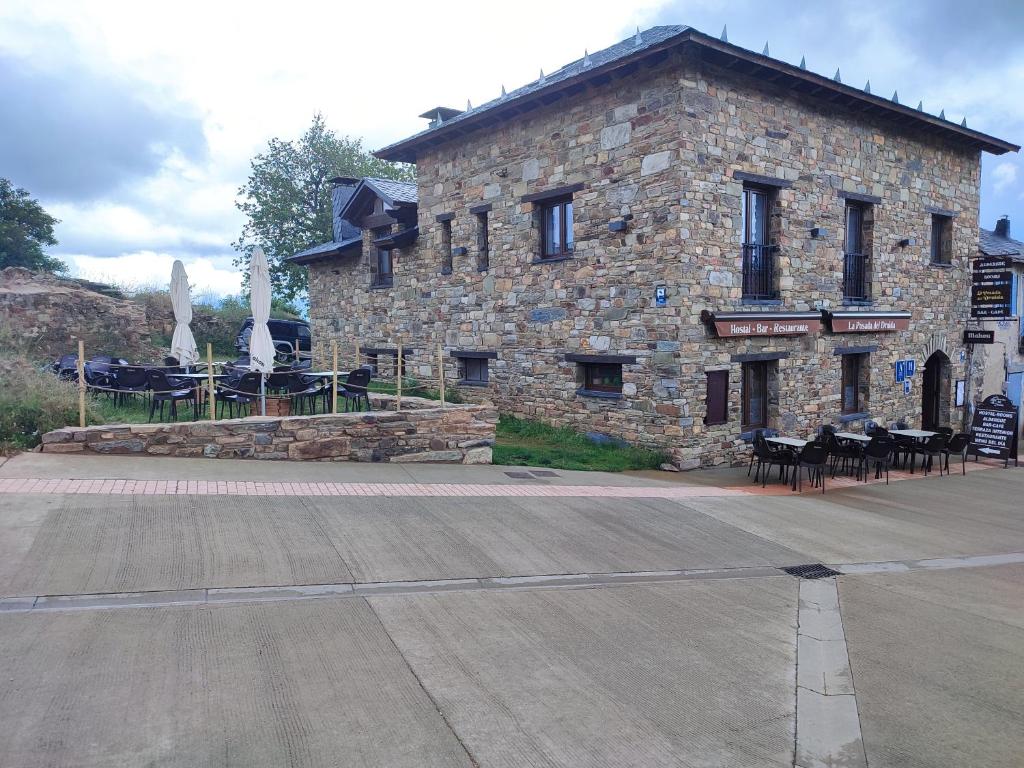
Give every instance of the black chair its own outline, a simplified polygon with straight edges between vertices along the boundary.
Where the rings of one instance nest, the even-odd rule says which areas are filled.
[[[123,405],[129,400],[140,394],[146,400],[149,387],[147,369],[137,366],[117,367],[113,374],[114,387],[117,391],[116,398],[119,405]]]
[[[827,466],[829,454],[827,447],[823,444],[815,441],[807,444],[801,450],[795,461],[793,485],[794,490],[802,490],[802,469],[806,468],[815,488],[820,481],[823,494],[825,490],[825,470]]]
[[[820,436],[828,434],[834,435],[837,431],[836,427],[831,424],[825,424],[818,427],[817,431],[817,435]]]
[[[236,379],[229,379],[223,389],[218,389],[216,394],[217,402],[220,407],[219,417],[223,416],[224,404],[228,406],[229,418],[235,418],[235,407],[240,417],[242,406],[246,406],[247,410],[251,415],[251,406],[259,397],[262,374],[257,372],[249,372]]]
[[[888,430],[880,425],[873,421],[866,422],[864,431],[867,436],[884,436],[889,434]]]
[[[872,438],[863,449],[864,461],[864,479],[866,483],[868,469],[873,467],[875,471],[875,478],[880,480],[882,468],[885,472],[887,485],[889,481],[889,472],[894,462],[896,441],[892,436],[882,435]]]
[[[149,415],[150,422],[158,403],[160,407],[160,420],[163,422],[164,404],[170,402],[170,416],[173,421],[177,421],[177,403],[184,401],[191,402],[193,410],[194,419],[198,421],[198,403],[195,389],[177,387],[162,370],[150,369],[147,373],[147,380],[152,393],[152,398]]]
[[[77,369],[77,361],[78,359],[76,354],[69,354],[62,356],[54,362],[51,368],[60,379],[68,381],[77,381],[78,376]]]
[[[970,443],[971,437],[969,433],[957,433],[949,439],[943,452],[944,454],[946,469],[946,473],[949,474],[949,459],[951,454],[956,454],[960,456],[962,468],[962,475],[967,474],[965,469],[967,453]]]
[[[370,381],[371,371],[368,367],[361,367],[349,373],[344,384],[338,387],[337,394],[345,400],[345,411],[354,410],[362,410],[361,403],[365,403],[367,411],[373,410],[368,395],[368,385]]]
[[[933,431],[937,432],[936,433],[945,435],[948,441],[954,434],[954,430],[949,427],[935,427]]]
[[[755,483],[760,476],[762,487],[766,486],[772,466],[779,466],[779,479],[783,482],[788,482],[788,474],[790,469],[795,463],[796,457],[792,450],[784,447],[774,448],[767,442],[766,437],[768,430],[761,430],[754,436],[755,453],[757,460],[757,467],[754,477]]]
[[[844,473],[849,473],[850,469],[855,469],[857,478],[859,479],[863,466],[864,457],[862,444],[855,441],[840,441],[833,432],[823,432],[824,443],[832,461],[831,475],[834,479],[841,463]]]
[[[914,455],[922,455],[922,468],[926,475],[929,473],[933,465],[933,459],[939,458],[940,478],[943,470],[944,453],[948,440],[946,435],[940,433],[936,433],[926,439],[923,443],[919,443],[914,446]]]
[[[312,377],[305,377],[293,374],[289,377],[287,391],[296,407],[298,414],[305,414],[305,404],[309,404],[310,414],[316,414],[316,403],[318,398],[322,395],[324,388],[320,385],[319,380]]]

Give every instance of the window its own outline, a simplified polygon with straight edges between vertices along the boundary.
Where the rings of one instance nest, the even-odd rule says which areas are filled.
[[[842,356],[842,413],[846,415],[860,412],[860,375],[861,359],[860,355],[851,354]]]
[[[460,384],[475,385],[486,385],[488,382],[489,370],[489,362],[487,358],[465,357],[458,358],[460,373]]]
[[[393,285],[393,271],[392,252],[389,250],[378,248],[376,250],[376,286],[389,286]]]
[[[871,223],[873,218],[871,206],[867,204],[847,202],[845,213],[845,232],[843,282],[843,298],[852,301],[865,301],[869,299],[870,276],[868,266]]]
[[[378,356],[376,352],[364,352],[364,358],[363,366],[369,368],[373,376],[379,375],[379,367]]]
[[[744,363],[742,367],[742,426],[745,430],[768,427],[768,389],[769,363],[762,361]]]
[[[705,424],[711,425],[728,423],[728,370],[723,370],[707,371],[707,384]]]
[[[605,393],[622,394],[622,365],[607,363],[581,363],[583,390],[599,393]]]
[[[452,236],[452,229],[451,220],[445,220],[441,222],[442,250],[442,274],[450,274],[453,269]]]
[[[489,245],[488,214],[487,210],[476,214],[477,226],[478,269],[483,272],[489,268]]]
[[[933,213],[931,232],[931,261],[935,264],[952,264],[952,217]]]
[[[743,297],[750,299],[774,299],[778,296],[775,288],[774,259],[773,255],[774,247],[770,243],[769,217],[772,204],[772,193],[765,188],[746,186],[743,192],[742,220],[743,252]]]
[[[561,258],[571,256],[574,248],[573,223],[573,203],[571,197],[543,203],[541,209],[542,245],[542,259]]]

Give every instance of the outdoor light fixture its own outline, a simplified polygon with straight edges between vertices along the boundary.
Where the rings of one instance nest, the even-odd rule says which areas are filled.
[[[915,245],[915,239],[910,237],[904,238],[899,240],[897,244],[899,248],[904,248],[910,246]]]
[[[609,223],[608,227],[610,232],[625,232],[627,228],[626,220],[616,220]]]
[[[810,229],[810,234],[812,238],[823,238],[827,237],[827,230],[822,227],[815,226]]]

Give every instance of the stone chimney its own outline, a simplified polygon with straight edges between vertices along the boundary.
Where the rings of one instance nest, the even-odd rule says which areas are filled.
[[[1005,215],[996,221],[995,234],[1000,237],[1005,238],[1010,238],[1010,223],[1008,215]]]

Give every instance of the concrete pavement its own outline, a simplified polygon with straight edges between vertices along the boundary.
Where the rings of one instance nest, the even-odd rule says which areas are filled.
[[[0,760],[0,765],[487,766],[1012,766],[1024,746],[1015,726],[1024,711],[1024,611],[1019,597],[1024,575],[1023,472],[997,469],[794,496],[746,494],[741,472],[728,476],[737,491],[724,496],[702,475],[653,477],[561,472],[510,478],[524,468],[383,466],[40,456],[28,454],[0,465],[0,477],[369,483],[367,496],[225,495],[212,488],[179,495],[0,492]],[[816,582],[788,576],[779,568],[817,562],[834,564],[846,574]],[[509,496],[464,496],[466,487],[508,486]],[[513,497],[515,488],[560,488],[558,497]],[[645,498],[650,489],[686,491],[678,498]],[[408,495],[402,484],[428,485],[436,495]],[[629,490],[617,499],[606,495],[607,488]],[[877,563],[937,557],[926,563]]]

